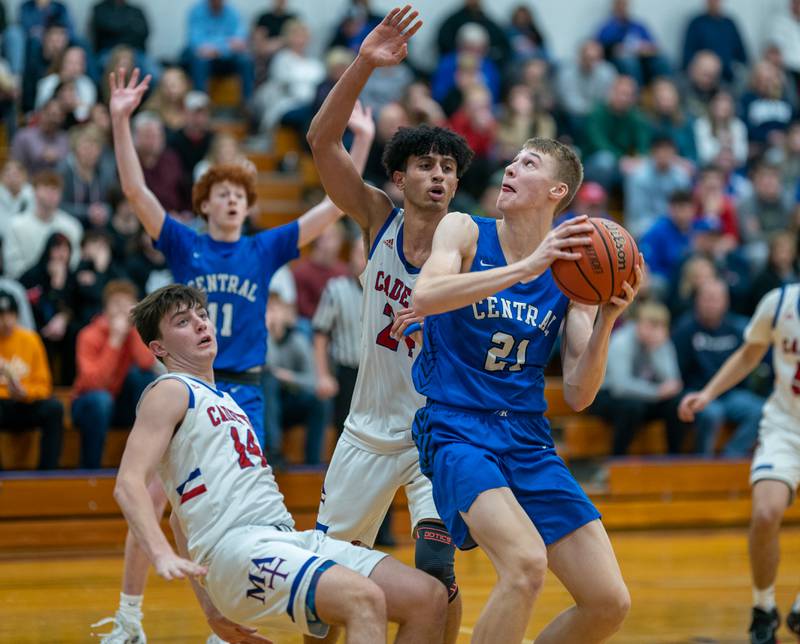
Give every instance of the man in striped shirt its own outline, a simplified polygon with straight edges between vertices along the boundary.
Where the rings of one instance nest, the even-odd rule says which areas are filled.
[[[313,319],[315,361],[317,368],[317,395],[322,399],[334,398],[334,423],[340,434],[349,410],[355,384],[361,354],[362,306],[363,288],[359,278],[366,265],[366,259],[363,237],[359,234],[351,243],[349,262],[350,274],[331,279],[326,285]]]

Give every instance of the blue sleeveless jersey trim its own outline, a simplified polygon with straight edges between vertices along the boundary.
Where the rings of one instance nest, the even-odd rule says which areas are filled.
[[[400,208],[393,208],[376,235],[369,252],[368,259],[371,259],[377,247],[385,232],[399,212]]]
[[[422,268],[415,266],[408,262],[404,254],[403,245],[404,223],[399,229],[395,245],[398,256],[406,269],[411,274],[418,274]]]

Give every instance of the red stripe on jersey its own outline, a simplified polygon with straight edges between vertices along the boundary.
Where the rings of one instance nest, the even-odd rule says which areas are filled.
[[[181,504],[182,504],[206,492],[207,490],[206,486],[203,484],[199,486],[188,491],[182,495],[180,500]]]

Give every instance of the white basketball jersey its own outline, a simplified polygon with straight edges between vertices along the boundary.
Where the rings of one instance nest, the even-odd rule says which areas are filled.
[[[414,388],[411,376],[411,366],[420,349],[410,337],[397,341],[389,335],[395,315],[401,310],[411,306],[411,293],[420,269],[409,264],[403,255],[403,228],[404,214],[401,209],[393,209],[372,244],[367,265],[362,277],[363,287],[361,357],[349,414],[345,422],[344,433],[348,440],[368,451],[379,453],[392,453],[402,451],[413,445],[410,429],[415,411],[424,405],[424,399]]]
[[[800,432],[800,284],[795,283],[781,288],[772,290],[762,298],[745,332],[745,340],[763,344],[771,343],[773,351],[774,388],[763,409],[763,423],[792,432]]]
[[[229,395],[192,376],[172,373],[161,376],[151,386],[164,379],[173,378],[185,383],[189,389],[189,405],[184,419],[174,434],[158,468],[159,474],[172,507],[176,513],[188,542],[189,553],[194,561],[201,563],[221,537],[232,528],[246,526],[277,526],[294,527],[294,522],[285,505],[272,471],[263,455],[247,416]]]

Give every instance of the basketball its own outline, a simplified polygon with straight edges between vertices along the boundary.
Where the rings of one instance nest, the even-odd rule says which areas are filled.
[[[633,284],[635,266],[639,253],[634,239],[625,228],[613,221],[602,218],[589,218],[588,222],[593,226],[590,245],[570,247],[565,250],[581,253],[582,257],[575,261],[559,259],[553,262],[551,269],[555,282],[563,293],[572,300],[586,304],[595,305],[607,302],[614,296],[625,297],[621,284],[627,280],[629,284]]]

